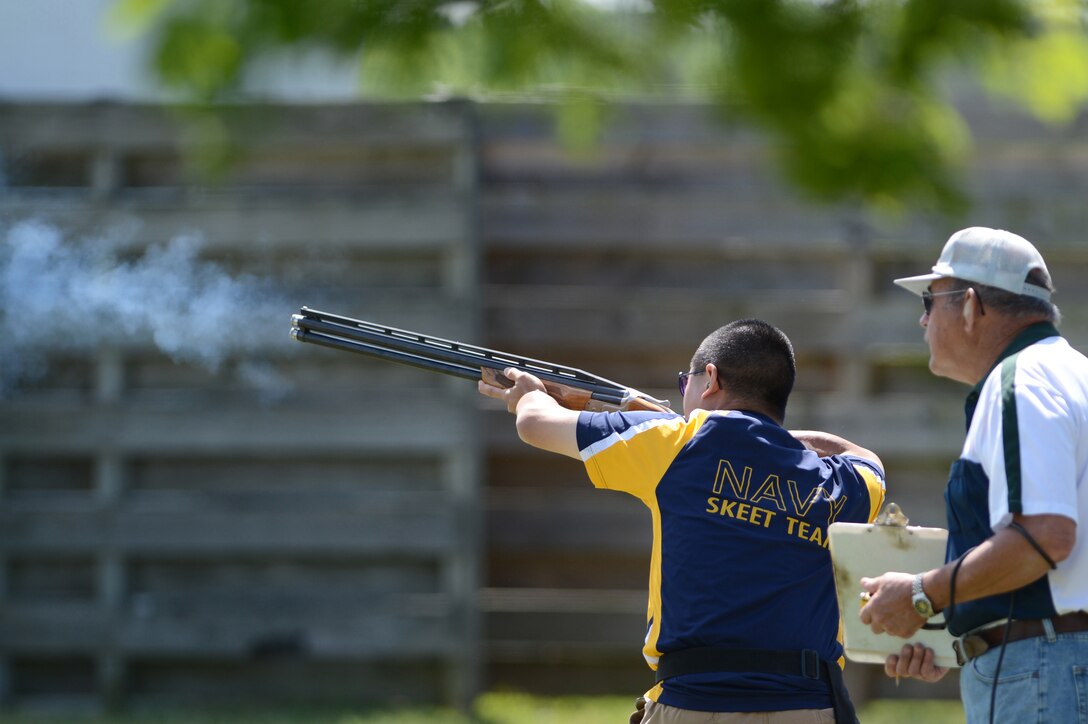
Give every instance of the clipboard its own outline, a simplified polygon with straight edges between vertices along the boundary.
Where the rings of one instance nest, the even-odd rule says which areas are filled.
[[[955,638],[945,630],[920,630],[910,639],[903,639],[886,633],[876,634],[859,619],[862,602],[859,581],[862,577],[875,577],[889,571],[914,572],[924,571],[943,565],[948,533],[945,529],[906,525],[906,519],[891,502],[874,524],[835,522],[828,529],[830,551],[834,567],[836,590],[843,626],[843,643],[846,657],[855,662],[883,665],[888,655],[899,653],[905,643],[919,642],[934,650],[938,667],[959,667],[953,645]],[[943,619],[939,614],[931,621],[940,623]]]

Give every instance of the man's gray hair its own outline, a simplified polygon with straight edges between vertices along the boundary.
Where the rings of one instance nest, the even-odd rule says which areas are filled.
[[[1060,324],[1061,316],[1059,308],[1050,301],[1024,295],[1018,295],[1005,290],[960,279],[952,279],[953,285],[949,290],[964,291],[969,288],[974,288],[978,294],[985,310],[992,310],[1007,317],[1020,318],[1033,318],[1040,317],[1056,325]],[[1031,270],[1027,276],[1027,282],[1054,291],[1050,275],[1043,269],[1036,268]]]

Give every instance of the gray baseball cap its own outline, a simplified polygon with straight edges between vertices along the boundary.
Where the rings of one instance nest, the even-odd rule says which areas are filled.
[[[933,280],[951,277],[997,288],[1019,295],[1025,295],[1049,301],[1051,296],[1050,289],[1024,281],[1031,269],[1041,269],[1048,272],[1042,256],[1031,243],[1019,235],[1003,230],[984,227],[970,227],[954,233],[946,243],[936,264],[932,268],[932,273],[896,279],[894,283],[920,296]]]

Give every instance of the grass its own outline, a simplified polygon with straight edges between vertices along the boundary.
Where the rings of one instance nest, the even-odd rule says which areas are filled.
[[[478,699],[471,716],[447,709],[421,708],[366,711],[327,708],[259,710],[243,709],[140,711],[117,714],[94,714],[0,713],[0,724],[608,724],[625,722],[633,709],[633,697],[542,697],[511,693],[488,693]],[[858,713],[862,724],[963,724],[964,718],[959,701],[929,700],[873,700]]]

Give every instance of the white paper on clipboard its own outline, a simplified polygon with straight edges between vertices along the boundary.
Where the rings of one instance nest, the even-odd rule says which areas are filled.
[[[829,546],[834,566],[837,597],[843,621],[844,648],[847,658],[857,662],[883,664],[889,654],[898,654],[906,642],[919,642],[934,650],[938,667],[958,667],[952,644],[955,638],[945,630],[921,630],[907,640],[884,633],[876,634],[860,620],[861,588],[859,582],[862,577],[875,577],[890,571],[915,573],[943,565],[948,532],[944,529],[914,526],[862,524],[837,522],[828,527]],[[944,619],[939,615],[930,620],[935,623]]]

